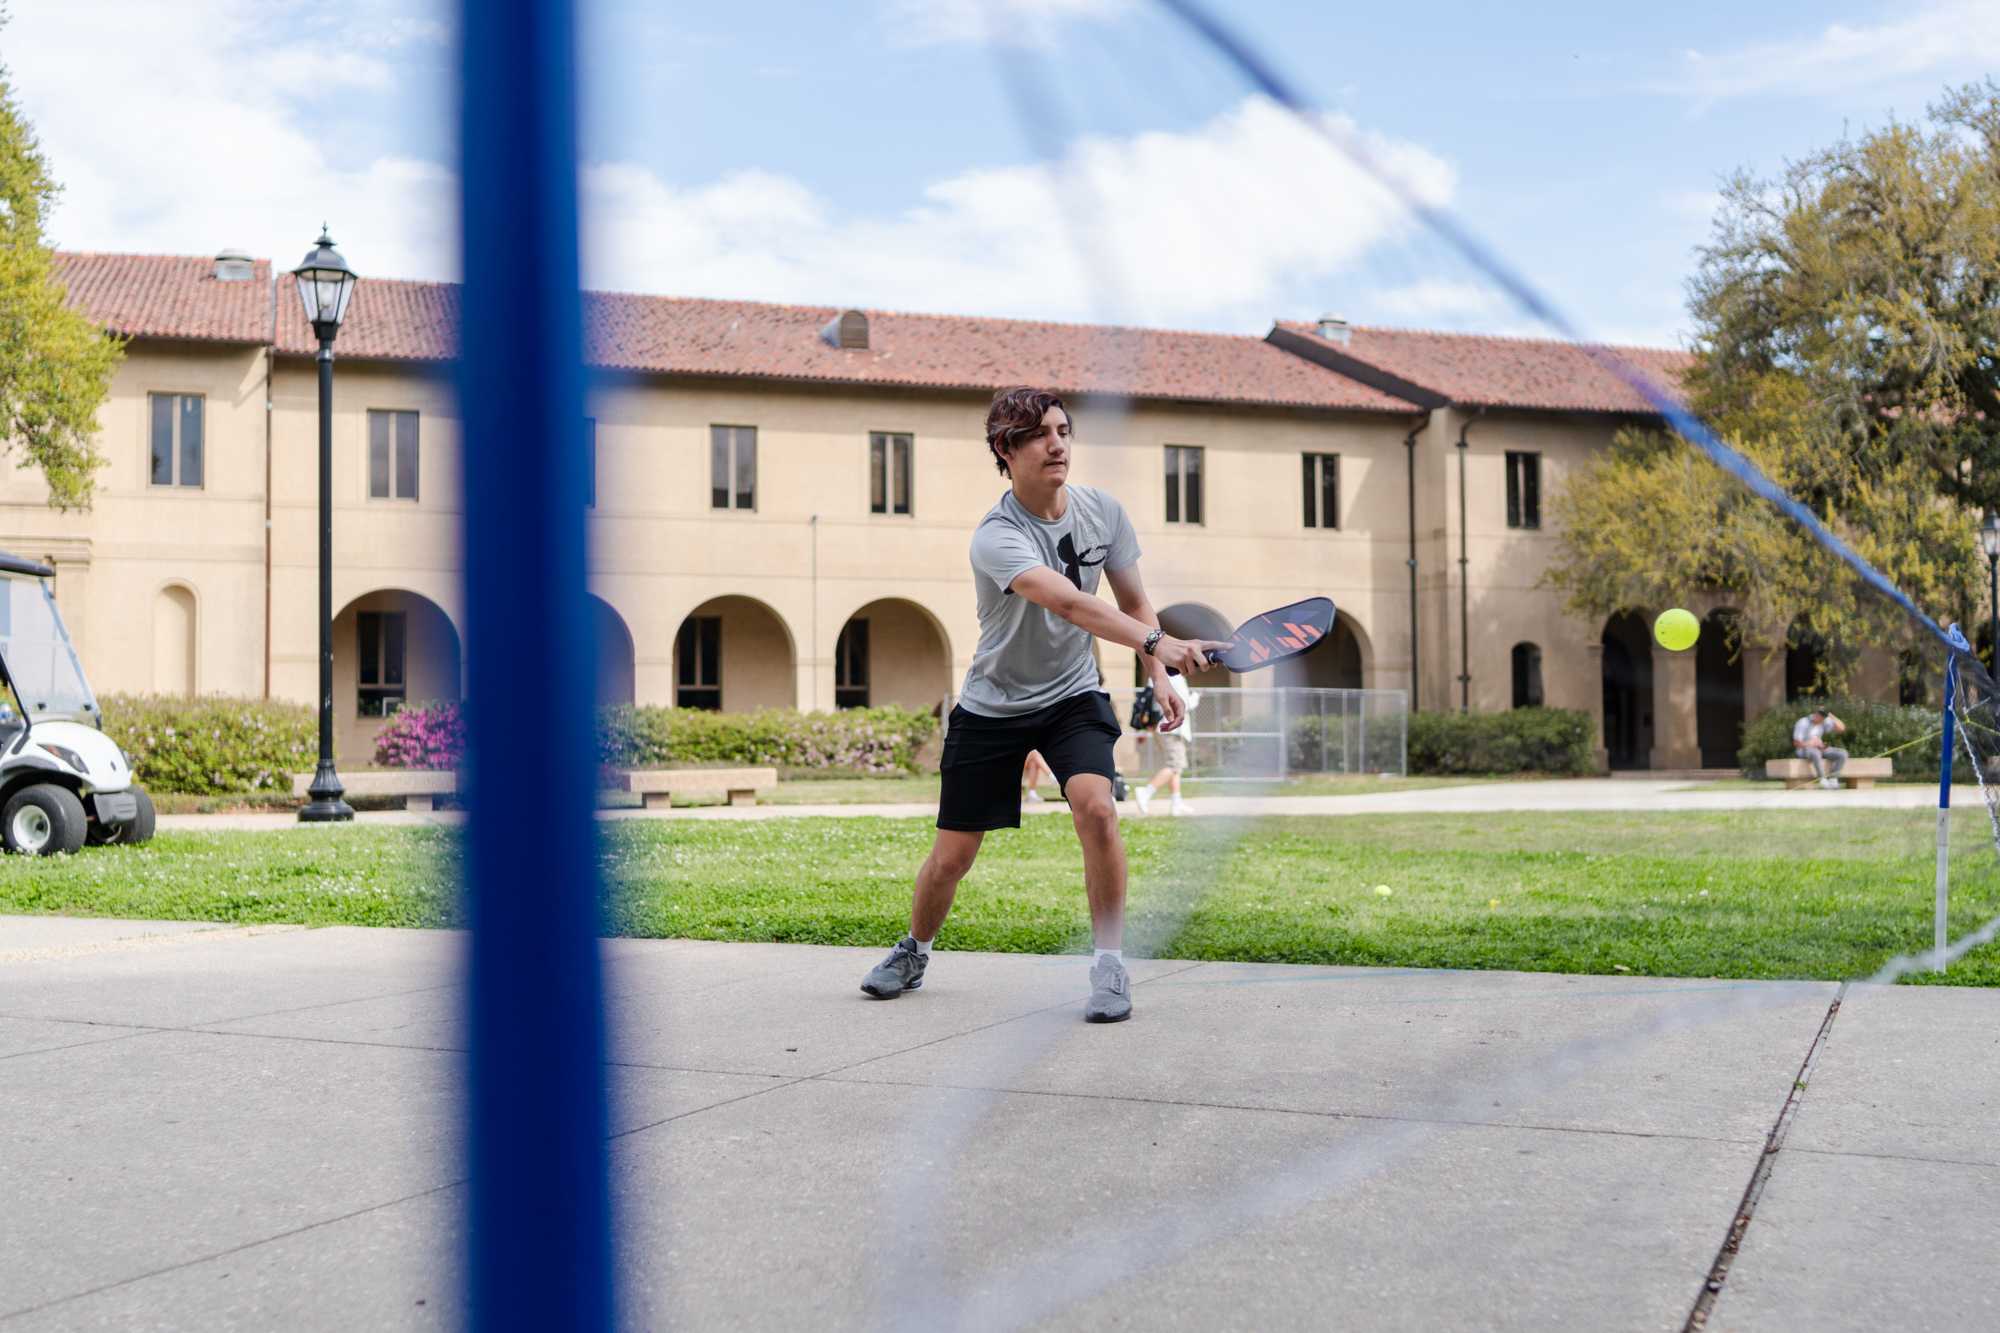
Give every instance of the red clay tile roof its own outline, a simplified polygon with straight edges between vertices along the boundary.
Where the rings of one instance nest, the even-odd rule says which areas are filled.
[[[458,318],[458,287],[453,284],[365,278],[357,283],[335,344],[336,355],[342,360],[365,359],[446,363],[456,354],[456,329]],[[288,272],[278,277],[278,352],[308,355],[317,353],[317,340],[305,318],[295,279]]]
[[[1241,336],[1002,319],[868,311],[869,348],[840,350],[822,338],[819,330],[841,312],[833,308],[592,293],[586,304],[586,337],[592,361],[608,367],[641,371],[911,387],[989,389],[1025,381],[1069,392],[1114,394],[1146,399],[1241,403],[1409,413],[1413,404],[1305,362],[1259,339]]]
[[[216,280],[213,259],[197,257],[58,252],[55,257],[56,278],[66,287],[69,304],[114,333],[129,336],[256,344],[267,344],[271,329],[271,276],[269,260],[254,260],[254,278],[240,281]]]
[[[1319,338],[1314,324],[1281,320],[1272,332],[1274,342],[1289,334],[1316,350],[1355,363],[1354,372],[1376,371],[1370,378],[1394,391],[1399,385],[1427,391],[1458,406],[1652,414],[1651,404],[1597,360],[1585,345],[1551,340],[1387,329],[1354,325],[1345,344]],[[1670,349],[1613,346],[1605,349],[1674,390],[1693,359],[1689,353]]]

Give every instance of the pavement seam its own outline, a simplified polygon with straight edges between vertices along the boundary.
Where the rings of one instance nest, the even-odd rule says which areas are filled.
[[[1684,1326],[1683,1333],[1700,1333],[1704,1330],[1725,1285],[1761,1197],[1771,1177],[1810,1082],[1812,1072],[1837,1017],[1848,986],[1843,982],[1831,1003],[1805,1055],[1770,1132],[1707,1277]]]
[[[8,1019],[92,1026],[108,1026],[125,1027],[155,1032],[207,1032],[220,1024],[257,1021],[261,1019],[420,994],[452,988],[459,983],[451,982],[409,990],[267,1011],[199,1022],[187,1025],[161,1025],[92,1018],[76,1018],[0,1012],[0,1019]],[[280,1034],[243,1034],[248,1035],[284,1035]]]
[[[251,1250],[272,1243],[462,1186],[467,1182],[463,1179],[457,1179],[393,1199],[370,1205],[196,1257],[45,1301],[40,1304],[0,1313],[0,1323],[49,1310],[61,1305]]]
[[[1794,1154],[1836,1158],[1860,1159],[1972,1167],[2000,1171],[2000,1162],[1924,1156],[1910,1154],[1828,1149],[1793,1148]]]
[[[82,944],[0,952],[0,964],[65,960],[102,954],[144,951],[186,942],[211,942],[254,938],[262,935],[296,933],[310,928],[301,923],[260,923],[232,928],[219,924],[213,928],[166,933],[137,935]]]
[[[881,1086],[1100,1101],[1211,1110],[1236,1111],[1328,1119],[1593,1135],[1650,1140],[1663,1140],[1743,1146],[1756,1141],[1722,1136],[1517,1122],[1395,1115],[1355,1111],[1325,1110],[1071,1091],[889,1079],[838,1078],[831,1075],[812,1075],[809,1080],[837,1082],[852,1086]]]
[[[9,1060],[28,1056],[39,1055],[126,1040],[136,1037],[154,1034],[152,1029],[134,1028],[115,1035],[28,1049],[0,1055],[0,1060]]]

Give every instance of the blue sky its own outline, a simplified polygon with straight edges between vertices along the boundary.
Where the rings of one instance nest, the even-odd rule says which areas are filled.
[[[1135,0],[865,0],[696,7],[593,0],[582,31],[587,281],[627,290],[1261,331],[1271,319],[1337,310],[1363,322],[1506,331],[1533,330],[1371,180],[1268,105],[1155,6]],[[1233,25],[1424,199],[1453,212],[1597,336],[1671,343],[1686,333],[1683,287],[1724,175],[1741,168],[1762,174],[1851,130],[1918,115],[1943,87],[2000,68],[2000,4],[1764,3],[1751,12],[1706,0],[1673,7],[1304,4],[1240,0],[1222,7]],[[61,245],[197,253],[236,243],[289,264],[325,216],[357,268],[384,276],[453,276],[449,5],[282,0],[75,0],[15,8],[0,53],[68,191],[52,228]]]

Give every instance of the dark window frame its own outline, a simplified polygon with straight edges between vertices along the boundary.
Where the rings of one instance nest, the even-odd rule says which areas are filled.
[[[837,709],[870,707],[870,650],[869,621],[863,617],[854,617],[844,625],[837,641],[835,657],[835,705]]]
[[[366,497],[371,501],[418,503],[421,495],[420,412],[414,409],[370,408],[367,412],[367,469]],[[380,479],[382,490],[377,490],[377,422],[385,429],[384,448],[379,457],[383,469]]]
[[[1543,653],[1538,645],[1528,640],[1514,644],[1510,656],[1512,683],[1512,708],[1545,707],[1546,696],[1542,669]]]
[[[1303,526],[1309,529],[1340,530],[1340,500],[1339,453],[1304,452],[1302,456]],[[1333,517],[1327,519],[1329,506]]]
[[[869,502],[871,514],[899,517],[912,516],[914,511],[914,434],[909,432],[871,431],[869,435]]]
[[[752,426],[712,423],[710,427],[710,511],[756,512],[758,487],[757,468],[758,427]],[[747,441],[748,488],[742,486],[745,476],[744,447]]]
[[[148,454],[148,488],[162,490],[205,490],[206,464],[206,395],[201,393],[167,391],[149,392],[147,412]],[[161,480],[162,452],[160,404],[166,404],[165,462],[167,479]],[[191,451],[186,436],[191,407],[195,436]],[[186,480],[191,458],[194,480]]]
[[[1193,526],[1205,526],[1205,446],[1166,444],[1165,448],[1165,523]]]
[[[1506,471],[1506,516],[1508,529],[1537,530],[1541,527],[1540,495],[1542,454],[1538,451],[1507,451],[1504,456]]]
[[[405,611],[371,610],[356,612],[357,717],[389,718],[406,705],[408,694],[408,617]]]
[[[720,616],[688,616],[676,634],[675,661],[675,707],[720,711],[722,706],[722,622]]]

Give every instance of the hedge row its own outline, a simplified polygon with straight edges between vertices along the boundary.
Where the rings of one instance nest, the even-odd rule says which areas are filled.
[[[1829,741],[1855,757],[1878,756],[1894,748],[1893,771],[1897,776],[1936,777],[1941,759],[1941,715],[1934,708],[1895,706],[1849,698],[1826,700],[1798,700],[1767,711],[1744,726],[1737,759],[1748,777],[1763,778],[1765,760],[1793,757],[1792,730],[1797,721],[1817,707],[1827,707],[1847,725],[1847,732]],[[1954,774],[1959,781],[1973,781],[1961,746]]]
[[[205,795],[261,790],[289,792],[292,772],[311,771],[317,759],[317,720],[313,708],[300,704],[219,697],[187,697],[108,694],[100,697],[105,733],[129,755],[137,782],[149,789]]]
[[[1409,718],[1408,771],[1412,774],[1467,774],[1528,772],[1578,774],[1593,771],[1596,728],[1590,714],[1576,709],[1524,708],[1492,713],[1414,712]]]

